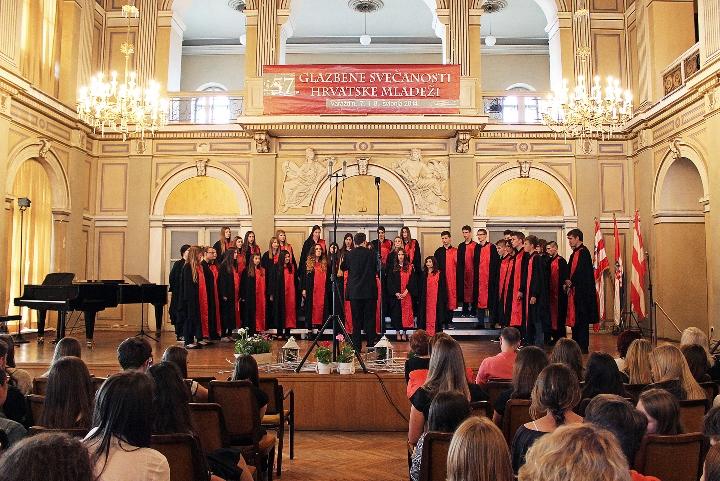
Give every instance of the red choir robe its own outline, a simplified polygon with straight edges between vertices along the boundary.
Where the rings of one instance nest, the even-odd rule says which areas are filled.
[[[393,327],[397,330],[411,329],[413,326],[414,315],[413,308],[413,300],[417,295],[417,283],[415,271],[412,265],[408,265],[406,269],[394,269],[388,273],[388,279],[386,285],[386,293],[390,299],[391,309],[391,318]],[[401,300],[396,297],[396,294],[404,292],[407,288],[409,294]]]
[[[204,271],[202,265],[198,265],[197,269],[198,273],[198,292],[200,312],[200,318],[201,330],[203,338],[209,338],[209,303],[208,288]]]
[[[480,309],[489,309],[491,313],[491,319],[496,320],[497,316],[496,310],[496,306],[499,278],[499,255],[495,245],[487,241],[483,246],[477,245],[480,252],[477,273],[477,284],[478,288],[477,299],[477,307]]]
[[[257,268],[255,278],[255,313],[256,331],[266,331],[266,277],[265,270],[261,268]]]
[[[446,308],[446,293],[442,273],[439,271],[432,273],[427,272],[423,274],[423,278],[420,284],[420,305],[417,317],[418,319],[418,328],[425,329],[430,337],[436,334],[438,325],[442,325],[445,316]]]
[[[330,277],[328,271],[327,266],[323,267],[321,263],[315,263],[311,271],[306,271],[303,284],[303,289],[306,293],[305,302],[305,310],[306,324],[309,329],[315,326],[321,326],[329,314],[329,304],[328,299],[330,291],[330,287],[329,283]]]
[[[591,254],[585,245],[581,245],[579,248],[575,249],[570,257],[569,264],[569,278],[572,284],[572,288],[568,291],[566,325],[572,327],[579,323],[585,330],[589,324],[595,324],[599,322],[599,315],[597,299],[595,288]],[[573,333],[575,336],[575,329]]]
[[[387,265],[388,256],[393,248],[393,244],[390,240],[386,239],[379,245],[380,252],[380,256],[383,269],[385,269]],[[370,245],[373,250],[377,252],[379,240],[377,239],[372,241]]]
[[[568,277],[568,267],[567,263],[563,257],[557,255],[550,259],[549,268],[549,294],[550,316],[550,326],[552,331],[557,331],[560,336],[564,337],[565,324],[567,308],[567,297],[563,288],[565,281]]]
[[[507,255],[500,260],[499,281],[499,290],[498,299],[497,318],[499,323],[504,326],[508,325],[510,309],[508,305],[508,292],[511,285],[512,269],[514,258],[515,257]]]
[[[404,243],[404,249],[409,263],[414,266],[415,272],[420,272],[422,268],[423,263],[421,250],[418,241],[415,239],[410,239],[408,242]]]
[[[219,291],[218,286],[219,270],[219,266],[216,264],[209,264],[209,267],[212,273],[213,277],[214,284],[213,289],[214,294],[215,316],[216,321],[215,325],[218,336],[220,333],[221,315],[221,311]]]
[[[526,263],[527,254],[522,249],[514,255],[512,267],[512,288],[509,293],[511,298],[510,326],[518,327],[524,325],[524,317],[523,300],[517,298],[521,291],[523,282],[525,279],[524,271]]]
[[[353,333],[353,323],[351,306],[350,301],[346,298],[345,294],[347,291],[348,271],[343,271],[343,300],[344,298],[343,307],[345,324],[345,328],[348,333]]]
[[[378,297],[376,304],[376,333],[381,332],[381,326],[382,322],[381,315],[381,307],[383,300],[383,295],[381,287],[380,277],[376,275],[376,283],[377,287]],[[383,317],[385,314],[383,311]]]
[[[446,310],[453,311],[458,307],[457,283],[457,260],[458,250],[452,246],[447,247],[441,246],[436,250],[434,255],[438,264],[438,269],[440,270],[446,293]]]
[[[273,297],[273,315],[275,326],[278,330],[296,328],[297,326],[297,284],[296,271],[294,268],[288,269],[287,267],[277,265],[271,281]]]
[[[283,269],[284,278],[285,294],[284,298],[286,315],[285,320],[285,328],[296,328],[297,324],[296,302],[295,275],[295,270]]]
[[[475,303],[477,296],[477,279],[478,277],[477,270],[479,262],[479,251],[477,242],[472,241],[468,243],[463,242],[458,245],[457,252],[457,267],[456,284],[458,303]]]

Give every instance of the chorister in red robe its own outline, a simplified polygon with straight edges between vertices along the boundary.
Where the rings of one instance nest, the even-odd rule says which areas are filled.
[[[347,296],[343,296],[344,301],[343,304],[344,321],[346,331],[349,333],[353,333],[353,321],[352,317],[351,304]],[[343,270],[343,293],[347,293],[348,272]]]
[[[477,272],[477,307],[482,310],[487,309],[490,311],[490,318],[493,322],[497,320],[497,314],[496,310],[497,306],[497,298],[499,279],[499,255],[495,245],[489,242],[482,245],[478,244],[479,254],[479,260]]]
[[[304,294],[305,320],[307,328],[320,327],[329,315],[330,297],[330,277],[327,263],[322,256],[323,261],[314,261],[311,259],[306,262],[306,270],[302,284],[302,289]]]
[[[549,259],[549,286],[550,334],[550,341],[553,342],[562,337],[565,337],[565,327],[567,307],[567,296],[563,288],[565,281],[568,277],[568,264],[562,256],[556,255]]]
[[[272,287],[273,305],[273,319],[279,335],[283,329],[284,331],[297,327],[297,283],[296,270],[291,262],[285,262],[289,258],[289,254],[282,250],[271,281]]]
[[[199,299],[201,332],[203,338],[209,338],[209,317],[210,311],[209,300],[209,288],[203,267],[202,265],[198,265],[197,269],[198,283],[198,295]]]
[[[426,268],[420,283],[420,298],[419,309],[417,314],[418,328],[425,329],[431,337],[441,328],[446,311],[446,305],[447,299],[445,284],[442,279],[443,277],[441,272],[437,270],[431,271]]]
[[[217,264],[213,263],[209,264],[209,268],[213,276],[213,286],[215,321],[215,330],[218,335],[220,335],[221,327],[221,308],[219,292],[218,288],[219,268]]]
[[[525,276],[523,271],[526,264],[526,254],[522,248],[514,256],[512,267],[512,286],[510,290],[511,299],[510,326],[519,327],[524,325],[524,304],[520,294]]]
[[[589,325],[599,323],[599,315],[591,253],[585,245],[581,244],[573,250],[568,262],[570,266],[569,273],[570,288],[568,290],[566,325],[573,327],[573,338],[580,346],[583,352],[588,352],[589,336]]]
[[[544,324],[547,320],[548,297],[547,292],[548,283],[545,273],[545,267],[541,256],[535,252],[535,245],[531,245],[532,250],[526,256],[525,278],[522,287],[525,314],[524,325],[525,328],[524,333],[526,342],[541,346],[544,344]],[[535,236],[528,236],[526,243],[530,242],[537,242]],[[534,241],[528,239],[535,239]]]
[[[498,322],[503,326],[507,326],[509,322],[509,318],[511,311],[512,304],[508,302],[510,299],[510,293],[513,270],[514,256],[512,255],[505,255],[501,260],[500,264],[498,304],[497,315]]]
[[[463,242],[459,244],[457,250],[456,287],[458,299],[458,303],[463,305],[463,314],[468,314],[474,312],[477,298],[477,283],[478,275],[477,271],[479,263],[479,253],[478,244],[474,241],[470,240],[469,242]]]
[[[397,265],[388,273],[388,277],[386,285],[386,292],[390,301],[391,319],[393,328],[398,332],[413,328],[414,321],[413,303],[413,299],[417,294],[417,283],[415,270],[411,264],[404,262],[403,266]],[[407,289],[408,294],[402,299],[398,299],[397,294],[405,292]]]

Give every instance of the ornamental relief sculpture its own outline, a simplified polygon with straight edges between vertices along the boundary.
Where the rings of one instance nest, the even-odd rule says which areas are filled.
[[[320,161],[316,159],[316,155],[313,149],[309,147],[306,150],[305,160],[302,164],[298,165],[291,161],[287,160],[283,162],[282,167],[283,182],[282,183],[283,199],[281,207],[281,212],[287,212],[288,209],[295,208],[307,207],[311,205],[312,198],[317,186],[324,178],[326,170],[326,166]]]
[[[423,160],[420,149],[412,149],[408,158],[394,163],[392,167],[395,173],[399,175],[412,193],[417,213],[422,214],[445,214],[448,210],[448,180],[449,176],[448,161],[439,159]]]

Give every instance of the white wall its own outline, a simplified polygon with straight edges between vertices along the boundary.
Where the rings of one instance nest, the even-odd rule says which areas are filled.
[[[221,84],[231,91],[235,91],[244,89],[245,63],[244,55],[237,54],[224,54],[220,55],[183,55],[181,67],[182,72],[181,79],[181,91],[195,91],[200,86],[209,82],[216,82]]]
[[[490,55],[484,54],[482,58],[482,87],[484,91],[504,91],[509,86],[516,83],[523,83],[531,85],[539,92],[545,92],[550,90],[549,55],[530,55],[514,54]]]
[[[312,54],[288,53],[286,56],[286,64],[438,64],[442,63],[442,56],[440,53],[436,54],[426,54],[422,53],[410,54],[356,53],[328,54]]]

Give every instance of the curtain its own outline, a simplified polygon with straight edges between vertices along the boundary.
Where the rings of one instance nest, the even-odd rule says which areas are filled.
[[[61,22],[60,15],[59,0],[23,0],[22,15],[21,44],[21,70],[24,76],[36,87],[51,95],[55,95],[57,88],[57,76],[60,48]]]
[[[40,284],[50,271],[53,230],[51,190],[49,179],[42,165],[37,160],[28,160],[23,163],[16,176],[13,186],[13,194],[16,198],[25,197],[31,199],[31,207],[25,211],[22,235],[22,283],[20,279],[21,272],[20,241],[21,217],[17,202],[13,202],[11,242],[10,273],[10,285],[8,313],[17,313],[18,308],[14,306],[13,300],[20,295],[21,284]],[[23,309],[23,327],[29,327],[36,321],[36,311]]]

